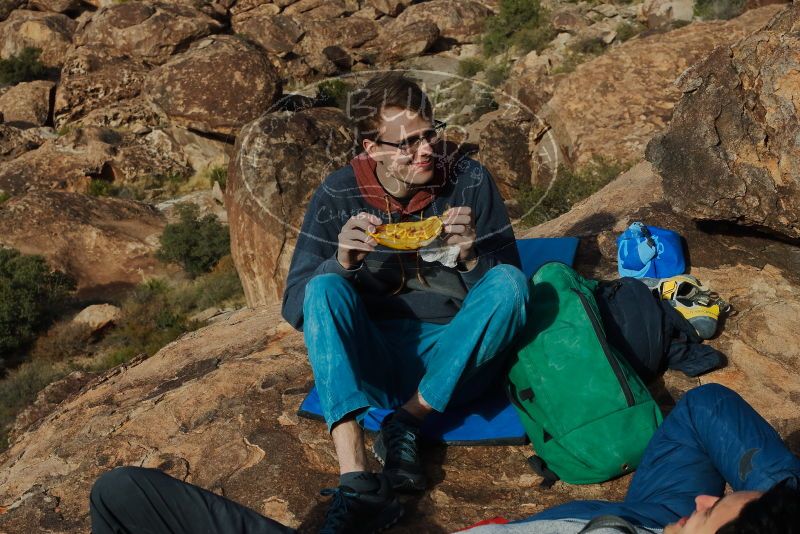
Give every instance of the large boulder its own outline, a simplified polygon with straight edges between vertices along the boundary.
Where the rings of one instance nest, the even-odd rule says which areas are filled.
[[[249,306],[255,306],[277,302],[281,299],[292,254],[308,201],[325,176],[337,168],[347,163],[354,144],[346,118],[340,110],[331,108],[310,108],[296,113],[280,112],[267,114],[243,128],[237,139],[234,159],[229,166],[226,190],[226,201],[231,237],[231,250]]]
[[[29,190],[56,189],[86,192],[92,177],[102,177],[110,171],[108,166],[115,156],[118,147],[122,142],[121,135],[109,129],[88,128],[76,130],[64,136],[46,140],[39,148],[25,153],[15,159],[0,164],[0,188],[12,195],[17,195]]]
[[[598,155],[621,161],[636,161],[643,156],[645,146],[651,137],[665,127],[681,94],[673,82],[686,68],[703,59],[716,47],[728,45],[762,27],[781,7],[768,6],[750,11],[731,21],[696,22],[679,29],[628,41],[598,57],[580,65],[569,75],[559,74],[555,84],[537,82],[541,73],[537,70],[529,80],[524,72],[521,77],[512,80],[510,92],[519,96],[520,101],[550,125],[567,160],[580,167]],[[546,94],[539,94],[540,88],[545,88]]]
[[[188,6],[155,2],[151,3],[132,1],[115,4],[102,8],[78,28],[75,37],[75,43],[80,46],[90,44],[99,45],[118,52],[123,55],[141,59],[154,64],[164,63],[174,54],[185,49],[194,41],[217,31],[222,27],[220,23],[200,11]]]
[[[24,49],[29,47],[41,49],[39,60],[48,67],[58,67],[62,65],[68,48],[72,42],[72,38],[77,26],[74,20],[62,14],[48,13],[18,9],[11,12],[7,19],[0,24],[0,57],[4,59],[18,55]]]
[[[122,316],[122,310],[118,307],[111,304],[95,304],[87,307],[80,311],[71,321],[74,324],[84,326],[92,333],[97,333],[116,323]]]
[[[26,0],[0,0],[0,21],[5,20],[9,15],[12,12],[21,6]]]
[[[366,52],[372,61],[379,63],[389,63],[396,62],[422,55],[432,47],[440,37],[439,27],[433,22],[428,20],[418,20],[404,26],[396,25],[391,25],[370,43]]]
[[[182,149],[172,137],[162,130],[154,130],[142,135],[99,127],[75,128],[63,136],[47,140],[37,149],[27,152],[12,160],[0,163],[0,188],[13,196],[34,190],[63,190],[83,193],[88,191],[93,179],[105,180],[121,186],[152,177],[188,176],[192,170]]]
[[[125,130],[136,133],[144,133],[169,123],[169,119],[163,111],[143,96],[140,95],[131,99],[116,102],[94,110],[90,111],[84,116],[66,124],[57,122],[64,129],[95,126],[120,130]],[[69,107],[61,109],[69,110]]]
[[[193,48],[150,72],[145,85],[146,93],[150,99],[166,113],[174,124],[209,133],[235,135],[241,126],[268,110],[280,93],[278,76],[272,65],[259,49],[244,40],[231,36],[214,36],[196,43]]]
[[[115,292],[141,282],[146,279],[165,272],[165,268],[154,256],[159,245],[158,238],[165,224],[163,216],[152,206],[128,200],[87,196],[82,194],[56,191],[37,191],[13,198],[0,205],[0,245],[15,248],[26,254],[38,254],[44,256],[50,265],[71,275],[76,279],[79,298],[109,297]]]
[[[392,17],[396,17],[406,8],[411,5],[412,0],[367,0],[367,4],[373,8],[378,12]]]
[[[664,177],[665,189],[676,209],[696,219],[734,222],[741,225],[763,228],[793,238],[800,238],[800,124],[797,101],[800,90],[800,34],[800,5],[793,4],[780,13],[763,29],[733,47],[719,48],[706,60],[684,73],[678,84],[683,94],[667,131],[653,139],[646,154]]]
[[[0,124],[0,163],[12,160],[20,156],[25,153],[37,148],[45,142],[46,138],[39,129],[21,129],[5,124]],[[2,185],[0,185],[0,191],[5,191]]]
[[[337,48],[349,52],[365,44],[379,35],[380,25],[376,21],[358,17],[338,18],[340,19],[308,21],[305,25],[306,33],[295,48],[295,52],[304,56],[322,56],[328,49]]]
[[[61,13],[73,13],[79,11],[81,7],[81,0],[28,0],[27,6],[39,11]]]
[[[5,123],[16,127],[25,128],[43,126],[50,120],[52,96],[55,88],[55,83],[47,80],[37,80],[31,82],[19,83],[0,96],[0,112]]]
[[[144,62],[121,54],[105,45],[95,44],[79,47],[70,51],[65,60],[56,94],[54,116],[55,125],[58,129],[65,124],[83,116],[93,110],[135,97],[140,91],[148,69]]]
[[[278,15],[273,8],[278,7],[273,4],[265,4],[254,9],[235,15],[231,21],[233,30],[237,33],[245,36],[257,43],[268,53],[283,56],[291,52],[305,31],[300,21],[294,17],[284,14]]]
[[[428,2],[418,3],[409,6],[391,23],[390,27],[404,27],[418,21],[431,21],[437,25],[441,38],[449,44],[475,43],[482,34],[487,17],[492,16],[492,11],[479,2],[472,0],[466,0],[458,2],[452,2],[448,0],[432,0]]]
[[[329,433],[321,422],[299,418],[296,411],[313,382],[301,335],[280,319],[279,305],[265,308],[241,311],[212,325],[186,335],[148,359],[121,366],[96,379],[30,424],[0,457],[0,500],[9,507],[0,518],[0,530],[7,532],[37,532],[42,523],[53,533],[89,533],[88,496],[92,482],[103,472],[120,465],[140,465],[159,468],[180,479],[205,487],[302,531],[315,532],[321,526],[328,499],[319,496],[319,488],[337,485],[338,470]],[[527,467],[528,446],[432,447],[425,448],[427,472],[436,487],[406,504],[409,511],[396,530],[400,532],[451,532],[491,516],[519,518],[574,498],[621,498],[631,477],[599,485],[575,486],[559,483],[548,491],[537,487],[541,479]]]
[[[520,190],[531,185],[532,169],[533,162],[529,148],[531,127],[534,120],[522,113],[509,113],[505,110],[499,110],[487,114],[481,117],[482,127],[479,134],[479,156],[481,161],[491,174],[501,194],[506,201],[512,201],[518,198]]]

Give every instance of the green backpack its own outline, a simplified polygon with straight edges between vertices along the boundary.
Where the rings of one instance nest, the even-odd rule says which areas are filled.
[[[531,463],[545,478],[545,485],[559,478],[574,485],[602,482],[629,472],[637,467],[646,446],[662,419],[660,410],[647,389],[619,352],[608,344],[594,297],[597,282],[585,279],[564,263],[547,263],[531,279],[531,303],[526,328],[521,337],[521,348],[509,374],[508,392],[538,456]]]

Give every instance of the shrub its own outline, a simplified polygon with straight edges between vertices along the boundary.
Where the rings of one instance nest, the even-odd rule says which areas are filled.
[[[534,226],[555,218],[569,211],[574,204],[586,198],[610,182],[630,166],[626,163],[613,161],[600,157],[596,157],[587,166],[575,171],[559,168],[557,175],[550,188],[544,187],[533,187],[521,192],[520,205],[526,215],[522,218],[525,223]]]
[[[18,413],[35,400],[37,393],[50,383],[66,375],[68,370],[59,366],[53,366],[49,362],[39,361],[24,363],[9,373],[4,379],[0,381],[0,451],[8,448],[8,432]]]
[[[110,182],[106,180],[96,178],[92,178],[87,190],[87,194],[94,196],[114,196],[117,192],[117,188]]]
[[[351,90],[351,86],[339,79],[331,79],[320,82],[317,86],[317,91],[316,100],[319,105],[337,107],[344,110],[347,105],[348,95]]]
[[[0,204],[2,204],[11,198],[11,196],[7,193],[3,191],[0,191]]]
[[[175,171],[174,173],[158,174],[140,177],[134,180],[128,182],[124,185],[117,187],[113,187],[111,194],[118,197],[142,201],[147,200],[153,201],[173,198],[180,192],[182,187],[187,183],[186,176]]]
[[[695,0],[694,9],[694,14],[704,20],[723,19],[727,20],[738,16],[744,11],[746,4],[746,0]]]
[[[226,166],[214,166],[209,169],[209,177],[212,187],[215,182],[219,183],[221,190],[225,191],[227,180],[227,173],[228,171]]]
[[[467,58],[460,60],[458,66],[458,75],[469,79],[485,68],[485,63],[482,59],[475,57]]]
[[[617,34],[616,39],[620,42],[624,42],[632,38],[641,33],[645,30],[645,26],[639,23],[621,22],[616,28],[616,32]]]
[[[605,50],[607,45],[600,37],[585,37],[572,44],[570,48],[574,53],[590,56],[601,55]]]
[[[41,256],[23,255],[13,249],[0,249],[0,357],[10,354],[29,344],[34,339],[37,332],[48,324],[57,313],[75,286],[75,281],[63,273],[51,270]]]
[[[17,84],[23,82],[44,78],[47,73],[47,68],[40,62],[39,57],[42,51],[36,48],[26,47],[18,55],[9,57],[8,59],[0,59],[0,83],[5,84]]]
[[[231,306],[238,307],[244,304],[244,295],[241,282],[230,254],[221,259],[210,273],[197,278],[191,284],[175,289],[174,302],[187,314],[197,311],[201,311],[214,306]]]
[[[180,221],[166,226],[160,238],[160,248],[157,255],[161,260],[180,264],[184,269],[188,273],[193,277],[211,270],[221,258],[230,253],[230,239],[228,229],[220,223],[215,215],[211,214],[199,218],[199,208],[192,204],[179,204],[177,208]]]
[[[30,353],[31,360],[58,361],[64,361],[87,353],[91,339],[91,328],[87,325],[74,323],[69,321],[56,324],[45,333],[37,338]]]
[[[511,64],[507,62],[501,62],[487,68],[485,72],[487,82],[491,87],[496,87],[502,84],[508,77],[511,68]]]
[[[161,280],[152,280],[137,287],[121,305],[122,312],[116,328],[109,333],[101,343],[102,358],[94,365],[94,370],[104,370],[128,361],[139,354],[151,355],[186,332],[203,325],[187,320],[191,314],[215,306],[228,306],[239,307],[244,305],[244,296],[240,280],[229,255],[220,260],[212,272],[183,283],[171,284]]]
[[[531,30],[547,23],[545,10],[541,6],[538,0],[501,0],[499,13],[488,18],[486,24],[486,28],[482,40],[484,52],[488,57],[507,51],[514,43],[515,34],[523,29]]]
[[[558,33],[550,23],[545,23],[536,27],[530,28],[524,28],[518,31],[512,36],[511,43],[524,53],[530,52],[531,50],[542,51]]]
[[[140,353],[152,354],[188,330],[185,314],[173,304],[170,293],[170,287],[166,282],[159,280],[151,280],[136,287],[122,305],[122,316],[114,330],[107,336],[105,345],[113,348],[112,352],[118,352],[117,359],[125,361]]]

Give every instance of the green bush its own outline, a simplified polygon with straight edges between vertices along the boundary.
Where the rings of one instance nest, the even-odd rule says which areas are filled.
[[[227,180],[227,173],[228,171],[226,166],[214,166],[209,169],[209,177],[212,187],[215,182],[219,183],[221,190],[225,191]]]
[[[4,192],[0,192],[0,204],[2,204],[11,198],[11,197],[8,193]]]
[[[32,403],[39,391],[52,382],[63,377],[68,373],[68,369],[58,366],[54,366],[48,362],[42,361],[26,362],[8,373],[6,377],[0,381],[0,451],[8,448],[8,432],[18,413]]]
[[[0,248],[0,357],[7,356],[24,347],[34,340],[37,333],[51,321],[56,315],[75,286],[74,280],[60,272],[51,270],[41,256],[23,255],[13,249]]]
[[[102,358],[94,365],[93,370],[104,370],[128,361],[139,354],[151,355],[186,332],[203,325],[188,320],[192,314],[213,307],[242,307],[245,303],[241,283],[229,254],[220,260],[212,272],[183,283],[171,284],[161,280],[153,280],[139,285],[121,305],[122,317],[101,343]]]
[[[114,196],[142,201],[153,201],[164,200],[173,198],[180,192],[182,187],[187,183],[187,178],[184,174],[176,173],[158,174],[139,177],[118,187],[114,186],[110,192]]]
[[[533,34],[528,34],[526,38],[518,37],[520,31],[530,32],[541,26],[549,26],[547,14],[540,4],[538,0],[500,0],[499,13],[488,18],[482,40],[484,52],[488,57],[505,52],[513,45],[518,44],[517,39],[521,39],[528,44],[541,38],[533,39]]]
[[[548,22],[532,28],[524,28],[516,32],[512,37],[511,44],[519,48],[521,52],[526,53],[533,50],[542,51],[557,35],[557,30]]]
[[[624,42],[632,38],[641,33],[646,29],[645,26],[639,23],[621,22],[616,28],[617,35],[616,38],[618,42]]]
[[[179,204],[177,208],[180,221],[166,226],[160,238],[160,248],[156,256],[163,261],[178,263],[193,277],[211,270],[222,257],[230,253],[230,239],[228,229],[219,222],[216,216],[211,214],[200,217],[198,206],[191,204]]]
[[[92,178],[87,190],[87,194],[94,196],[115,196],[117,192],[117,188],[110,182],[106,180],[96,178]]]
[[[341,109],[345,109],[347,105],[348,96],[352,89],[347,83],[339,79],[330,79],[320,82],[317,86],[317,92],[316,99],[319,105],[337,107]]]
[[[523,221],[529,225],[534,226],[555,218],[569,211],[574,204],[586,198],[609,183],[630,166],[626,163],[611,161],[601,157],[596,157],[586,167],[573,171],[560,167],[550,188],[544,187],[532,187],[522,191],[520,201],[520,206],[525,214]]]
[[[230,254],[220,259],[220,260],[211,272],[197,278],[190,284],[174,289],[174,303],[187,314],[204,310],[211,307],[224,307],[228,306],[237,307],[244,305],[244,295],[239,277]]]
[[[122,305],[122,316],[115,329],[110,332],[103,345],[111,348],[110,352],[120,364],[141,353],[151,355],[189,329],[185,314],[173,302],[171,296],[171,286],[162,280],[151,280],[136,287]]]
[[[746,0],[695,0],[694,9],[694,15],[705,20],[723,19],[726,20],[739,16],[744,11],[746,4]]]
[[[485,62],[480,58],[472,57],[470,58],[466,58],[460,61],[458,65],[458,75],[469,79],[485,68]]]
[[[501,62],[487,68],[485,72],[487,82],[491,87],[496,87],[502,84],[508,77],[511,68],[511,64],[507,62]]]
[[[0,59],[0,83],[5,84],[17,84],[23,82],[44,78],[47,74],[47,68],[40,62],[39,57],[41,53],[40,49],[29,47],[25,47],[18,55],[9,57],[8,59]]]
[[[594,56],[602,54],[605,50],[607,45],[600,37],[585,37],[572,44],[570,48],[573,52],[587,56]]]

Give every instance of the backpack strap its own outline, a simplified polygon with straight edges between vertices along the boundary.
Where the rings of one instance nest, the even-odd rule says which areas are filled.
[[[557,474],[548,468],[543,460],[539,456],[535,455],[528,458],[528,463],[532,470],[544,479],[540,482],[540,487],[547,489],[551,488],[560,478]]]
[[[620,517],[612,515],[603,515],[593,519],[578,533],[581,534],[602,530],[612,530],[627,534],[637,534],[637,530],[631,523]]]

